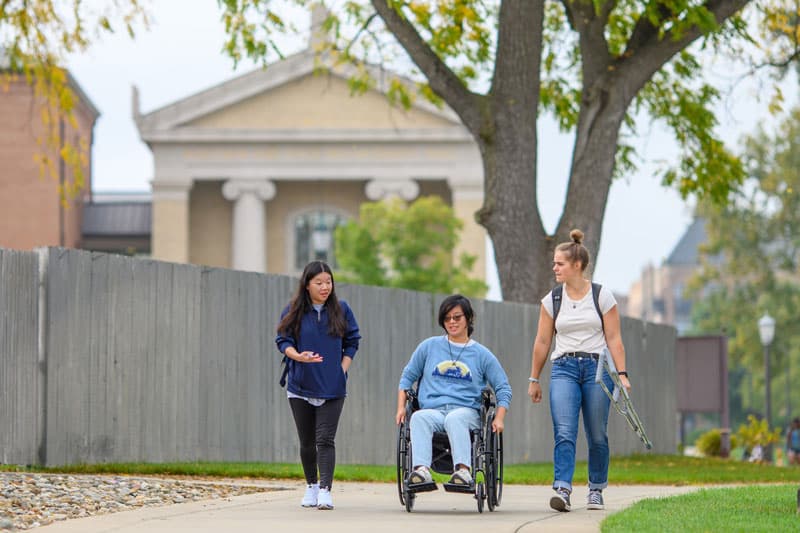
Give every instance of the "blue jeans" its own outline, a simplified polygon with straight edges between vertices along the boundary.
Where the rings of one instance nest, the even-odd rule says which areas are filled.
[[[480,414],[476,409],[453,405],[435,409],[421,409],[413,413],[410,423],[413,466],[431,466],[432,458],[432,441],[434,432],[443,431],[447,432],[454,467],[458,464],[471,465],[471,447],[470,430],[480,428]]]
[[[552,362],[550,390],[550,402],[555,444],[554,451],[554,477],[553,488],[565,488],[571,491],[575,465],[576,445],[579,415],[582,410],[585,431],[588,443],[589,489],[604,489],[608,483],[609,451],[607,429],[610,400],[595,379],[597,361],[591,358],[561,357]],[[614,384],[609,375],[604,371],[603,380],[610,391]]]

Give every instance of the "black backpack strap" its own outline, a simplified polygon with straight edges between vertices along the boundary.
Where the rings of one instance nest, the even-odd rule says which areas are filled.
[[[555,321],[561,308],[563,285],[558,285],[552,289],[551,294],[553,310],[554,331],[555,329]],[[602,286],[601,284],[592,282],[592,292],[593,302],[601,321],[601,327],[604,331],[604,323],[603,314],[600,307],[599,300],[599,296]]]
[[[596,309],[601,321],[601,327],[604,332],[604,323],[603,314],[600,307],[599,300],[599,296],[602,286],[601,284],[592,282],[592,291],[593,301]]]
[[[553,308],[553,312],[554,332],[555,330],[555,322],[561,307],[563,286],[560,284],[552,289],[551,294],[552,304]]]

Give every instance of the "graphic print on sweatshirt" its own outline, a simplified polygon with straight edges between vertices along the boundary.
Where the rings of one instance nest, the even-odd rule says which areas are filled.
[[[472,375],[469,367],[465,363],[448,360],[440,363],[435,367],[432,373],[433,377],[439,377],[447,379],[472,382]]]

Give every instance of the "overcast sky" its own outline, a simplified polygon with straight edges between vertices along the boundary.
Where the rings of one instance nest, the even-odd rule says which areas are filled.
[[[152,154],[140,140],[132,118],[131,86],[139,87],[141,107],[145,113],[254,69],[253,64],[243,64],[234,72],[232,61],[220,52],[224,36],[217,0],[171,0],[153,2],[151,9],[154,21],[150,30],[140,32],[133,42],[125,36],[107,37],[86,54],[70,58],[69,69],[101,113],[95,129],[95,143],[93,149],[93,178],[95,192],[122,191],[149,191],[153,172]],[[675,192],[663,188],[652,174],[655,160],[673,157],[675,145],[665,133],[655,129],[636,143],[641,155],[650,162],[635,175],[614,183],[610,193],[595,278],[618,293],[626,293],[648,263],[660,265],[677,243],[691,220],[691,210]],[[563,204],[573,137],[560,134],[549,120],[540,122],[539,206],[547,229],[554,229]],[[766,119],[765,105],[757,102],[757,92],[744,86],[739,88],[719,114],[725,140],[733,144],[762,118]],[[305,45],[300,38],[285,44],[287,52],[296,51]],[[497,298],[495,280],[491,296]]]

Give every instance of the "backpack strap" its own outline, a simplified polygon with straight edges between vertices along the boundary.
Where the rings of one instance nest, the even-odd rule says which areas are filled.
[[[555,332],[557,333],[555,326],[556,319],[560,310],[562,298],[563,285],[559,284],[551,290],[551,295],[553,310],[554,333]]]
[[[592,289],[593,301],[597,312],[600,318],[601,324],[601,328],[604,332],[604,321],[603,314],[600,307],[599,300],[599,296],[602,286],[601,284],[592,282]]]
[[[557,332],[555,328],[555,322],[561,307],[563,286],[560,284],[552,289],[551,294],[553,309],[553,313],[554,331]],[[592,282],[592,295],[595,308],[600,318],[601,326],[604,332],[604,323],[603,314],[600,307],[599,300],[599,296],[602,286],[601,284]]]

